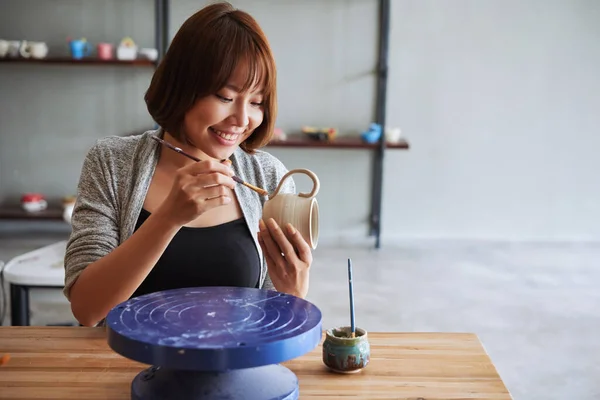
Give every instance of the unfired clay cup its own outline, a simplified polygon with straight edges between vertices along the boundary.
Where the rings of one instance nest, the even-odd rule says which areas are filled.
[[[318,177],[312,171],[305,169],[293,169],[284,175],[275,191],[266,202],[263,208],[263,219],[265,222],[272,217],[283,230],[285,226],[288,223],[295,227],[312,249],[316,249],[318,243],[319,227],[319,212],[317,199],[315,197],[319,190],[320,184]],[[310,177],[313,182],[313,187],[310,193],[288,194],[286,193],[278,194],[285,180],[290,176],[299,173],[305,174]]]

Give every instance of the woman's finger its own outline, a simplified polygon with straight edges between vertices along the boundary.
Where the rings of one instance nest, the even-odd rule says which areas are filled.
[[[265,245],[268,254],[276,265],[281,268],[286,269],[286,261],[282,255],[282,251],[275,241],[273,239],[270,231],[261,219],[259,223],[259,227],[261,234],[261,238]]]
[[[192,183],[185,186],[182,189],[186,194],[189,201],[192,201],[196,204],[197,212],[204,212],[210,209],[223,205],[230,204],[232,201],[232,195],[225,186],[218,185],[206,188],[201,188],[196,186]]]
[[[229,196],[219,196],[214,198],[206,199],[202,200],[202,207],[204,212],[205,212],[213,208],[229,204],[233,201],[232,200]]]
[[[271,236],[283,254],[283,255],[288,262],[292,264],[298,261],[298,258],[296,254],[296,251],[288,239],[283,231],[272,217],[267,222],[268,229]]]
[[[189,164],[179,170],[185,174],[198,175],[202,175],[213,172],[220,173],[229,176],[233,176],[234,174],[232,168],[230,167],[230,163],[222,162],[215,160],[209,159],[211,160],[205,160]]]
[[[218,185],[222,185],[234,190],[235,184],[234,180],[231,177],[218,172],[213,172],[211,173],[198,175],[193,177],[193,181],[196,186],[203,187],[208,187]]]
[[[259,232],[258,235],[258,240],[260,245],[263,252],[263,255],[267,264],[267,267],[272,268],[276,265],[277,265],[272,257],[271,257],[269,252],[263,239],[263,237],[264,233]]]
[[[216,186],[212,186],[203,188],[195,193],[195,197],[200,200],[209,199],[215,198],[221,196],[229,197],[231,193],[229,189],[221,184]]]
[[[288,239],[295,249],[297,257],[302,261],[310,265],[312,262],[312,252],[310,247],[298,230],[293,227],[289,222],[285,227]]]

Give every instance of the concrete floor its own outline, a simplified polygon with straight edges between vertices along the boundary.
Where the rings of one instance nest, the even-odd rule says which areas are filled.
[[[559,244],[417,242],[382,248],[378,252],[367,246],[344,247],[320,245],[315,254],[309,299],[321,308],[324,316],[324,328],[348,323],[347,258],[353,259],[357,325],[372,331],[400,331],[473,332],[479,336],[506,385],[515,399],[566,399],[591,400],[600,398],[600,342],[595,339],[600,330],[600,293],[597,288],[600,272],[596,267],[600,258],[600,244]],[[32,324],[60,323],[72,320],[68,306],[58,291],[33,292]],[[23,251],[54,241],[57,237],[21,238],[5,238],[0,238],[0,260],[6,260]]]

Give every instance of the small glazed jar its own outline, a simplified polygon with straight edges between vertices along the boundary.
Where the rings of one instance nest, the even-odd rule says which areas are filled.
[[[368,341],[367,331],[360,328],[355,328],[355,338],[351,337],[351,327],[340,327],[332,329],[326,331],[326,337],[323,344],[323,361],[326,366],[334,372],[343,373],[356,373],[366,367],[370,360],[370,345]]]

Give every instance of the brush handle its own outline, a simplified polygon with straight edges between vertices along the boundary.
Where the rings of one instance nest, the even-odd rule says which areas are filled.
[[[201,161],[200,159],[183,151],[181,148],[174,146],[167,142],[155,136],[151,136],[154,140],[164,145],[170,149],[176,152],[197,162]],[[246,183],[240,178],[234,175],[232,178],[234,181],[247,187],[264,195],[268,195],[268,192],[265,190]],[[226,160],[223,158],[222,162]]]
[[[351,328],[352,337],[354,337],[355,333],[355,320],[354,303],[353,292],[352,269],[352,263],[351,259],[348,259],[348,274],[349,288],[350,306]]]

